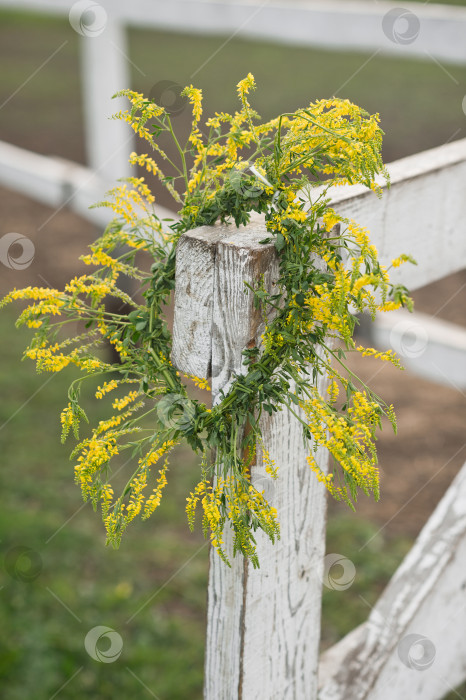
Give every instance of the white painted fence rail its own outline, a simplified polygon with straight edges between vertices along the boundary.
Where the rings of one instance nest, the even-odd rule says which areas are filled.
[[[466,11],[465,7],[408,2],[398,3],[381,0],[376,3],[366,0],[275,0],[266,2],[257,0],[146,0],[100,0],[99,5],[105,8],[109,18],[124,25],[188,33],[229,35],[303,46],[314,46],[339,50],[354,50],[360,52],[380,52],[384,54],[415,56],[462,64],[466,63],[466,46],[464,40],[466,25]],[[19,9],[66,16],[75,2],[71,0],[0,0],[0,7]]]
[[[285,409],[263,422],[264,443],[280,470],[276,483],[267,480],[259,446],[257,460],[252,469],[252,481],[261,485],[277,510],[282,529],[281,539],[275,546],[259,534],[258,540],[261,568],[257,571],[237,556],[230,571],[213,553],[210,560],[205,686],[205,700],[402,700],[439,700],[454,685],[466,678],[464,637],[466,602],[465,532],[466,526],[465,472],[456,480],[367,622],[323,657],[319,696],[317,684],[321,596],[324,569],[325,531],[325,492],[307,466],[299,424]],[[214,403],[222,388],[227,392],[232,372],[242,372],[241,351],[259,342],[262,322],[244,285],[264,273],[266,285],[272,288],[278,267],[274,247],[257,243],[266,235],[261,218],[240,229],[226,225],[199,228],[182,235],[177,252],[173,361],[181,371],[212,378]],[[334,194],[335,209],[370,226],[372,239],[386,262],[405,251],[417,258],[420,265],[397,270],[400,279],[413,289],[466,267],[466,139],[394,163],[390,168],[393,184],[381,200],[359,187],[337,188]],[[321,468],[326,470],[327,456],[322,450],[317,456]],[[424,677],[417,668],[424,663],[433,667]],[[410,646],[424,649],[420,662]],[[438,647],[438,663],[431,659],[432,649]]]
[[[114,216],[110,209],[102,208],[89,209],[92,205],[104,199],[105,192],[115,185],[115,179],[104,180],[99,173],[68,160],[53,156],[43,156],[7,143],[0,141],[0,185],[51,207],[57,212],[66,208],[78,214],[101,228],[105,227]],[[176,214],[157,204],[155,210],[159,218],[176,218]]]
[[[466,391],[466,329],[450,322],[419,312],[410,313],[403,309],[387,314],[379,314],[375,322],[365,324],[370,345],[385,349],[392,347],[401,358],[402,364],[406,369],[427,379],[460,391]]]

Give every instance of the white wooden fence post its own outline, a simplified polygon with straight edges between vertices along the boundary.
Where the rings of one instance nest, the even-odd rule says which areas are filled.
[[[128,66],[125,27],[117,20],[112,19],[109,15],[102,33],[94,36],[83,36],[81,43],[81,55],[85,126],[87,159],[90,168],[98,173],[101,179],[112,184],[116,177],[124,177],[132,175],[132,169],[128,162],[129,155],[132,150],[133,137],[126,123],[108,118],[119,110],[127,107],[126,101],[118,99],[112,101],[111,97],[118,91],[131,86]]]
[[[325,543],[325,491],[308,468],[300,424],[286,409],[263,421],[264,443],[280,470],[277,482],[266,478],[258,446],[256,465],[252,469],[252,481],[266,489],[266,496],[277,509],[281,528],[281,539],[273,546],[260,530],[257,534],[260,569],[256,570],[240,556],[233,559],[231,570],[211,551],[205,672],[205,700],[312,700],[316,697],[323,558]],[[266,285],[272,285],[278,269],[274,246],[258,244],[266,234],[264,225],[250,225],[239,230],[231,226],[201,227],[182,236],[178,244],[175,307],[173,362],[179,369],[201,376],[212,375],[213,401],[218,401],[220,389],[227,391],[233,371],[243,372],[241,350],[260,341],[261,318],[243,281],[254,282],[264,272]],[[232,541],[226,530],[224,539],[228,550]],[[326,455],[319,453],[320,466],[325,465]]]

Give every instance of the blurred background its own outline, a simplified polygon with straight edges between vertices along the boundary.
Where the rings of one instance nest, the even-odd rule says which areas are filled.
[[[103,228],[105,215],[86,210],[117,177],[127,174],[126,155],[137,146],[128,129],[107,119],[119,107],[109,99],[115,90],[131,86],[169,107],[181,132],[189,125],[189,111],[178,92],[191,82],[204,90],[205,115],[237,109],[236,83],[252,71],[258,86],[252,102],[264,120],[327,96],[347,97],[372,113],[378,111],[385,134],[384,157],[386,162],[466,137],[466,2],[457,1],[455,9],[438,5],[336,2],[329,13],[326,2],[177,2],[70,2],[51,0],[0,0],[0,236],[13,246],[0,262],[0,295],[27,285],[59,287],[84,268],[78,259]],[[103,525],[74,484],[69,445],[61,446],[59,419],[72,373],[37,377],[30,362],[19,362],[30,333],[13,328],[18,309],[8,307],[0,313],[0,474],[3,498],[0,521],[3,567],[0,573],[0,684],[6,700],[150,697],[166,700],[202,697],[208,549],[198,529],[191,535],[184,514],[185,497],[197,480],[198,464],[188,448],[180,446],[171,466],[166,494],[158,511],[149,522],[132,524],[118,552],[105,547]],[[324,590],[322,645],[326,649],[364,619],[465,459],[466,396],[462,387],[432,382],[365,359],[353,367],[397,410],[399,436],[384,432],[378,440],[383,492],[378,504],[361,497],[355,514],[330,501],[327,552],[338,552],[355,562],[356,582],[345,591]],[[414,293],[416,309],[465,327],[466,323],[466,273],[459,273]],[[101,626],[115,631],[122,645],[119,663],[102,663],[87,652],[83,642],[90,631]],[[168,209],[174,207],[166,194],[154,185],[158,203]],[[102,417],[103,408],[89,403],[88,410],[95,421]],[[306,26],[301,13],[309,5],[315,12]],[[466,687],[451,693],[445,697],[466,697]],[[462,30],[463,42],[454,41]]]

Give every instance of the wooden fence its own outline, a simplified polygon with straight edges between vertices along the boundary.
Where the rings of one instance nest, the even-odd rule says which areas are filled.
[[[263,419],[264,444],[280,469],[276,483],[267,478],[259,446],[257,462],[252,471],[252,481],[261,487],[278,512],[282,530],[281,539],[275,546],[259,532],[258,540],[261,568],[257,570],[238,556],[229,570],[213,552],[210,559],[205,685],[205,700],[415,700],[438,700],[466,678],[466,466],[456,478],[365,623],[324,654],[319,667],[320,615],[322,586],[347,587],[356,573],[350,560],[325,554],[325,488],[319,484],[306,463],[301,427],[290,413],[285,410]],[[259,244],[266,230],[259,216],[243,229],[222,225],[198,228],[183,235],[178,244],[173,361],[181,371],[211,378],[214,404],[221,390],[227,391],[233,372],[243,373],[241,350],[259,342],[262,321],[243,282],[254,282],[262,272],[270,289],[278,272],[274,246]],[[400,267],[396,276],[413,290],[466,267],[466,139],[391,164],[392,186],[380,200],[360,186],[335,189],[333,199],[336,210],[368,226],[383,263],[406,251],[417,259],[418,267]],[[320,467],[326,470],[327,456],[323,450],[317,454]],[[333,568],[343,565],[340,577]],[[224,537],[230,550],[232,538]]]

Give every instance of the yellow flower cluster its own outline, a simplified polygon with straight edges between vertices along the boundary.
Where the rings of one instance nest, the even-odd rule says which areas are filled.
[[[378,306],[377,309],[383,312],[392,311],[400,309],[402,305],[401,301],[388,301],[383,304]]]
[[[250,529],[246,524],[249,519],[256,520],[273,541],[280,536],[280,530],[277,518],[277,510],[268,504],[263,494],[255,489],[247,479],[237,480],[233,475],[225,477],[217,477],[214,485],[205,479],[201,480],[187,499],[186,511],[190,528],[193,529],[197,504],[200,500],[203,510],[203,528],[205,535],[210,531],[210,541],[226,564],[230,564],[224,548],[223,531],[227,519],[233,531],[233,551],[242,551],[250,557],[254,565],[259,565]]]
[[[97,399],[102,399],[104,395],[109,393],[118,387],[118,380],[112,380],[108,382],[104,382],[103,386],[98,386],[97,390],[95,394]]]
[[[172,185],[166,178],[164,173],[154,159],[147,154],[138,154],[135,152],[131,152],[129,162],[133,165],[138,165],[142,167],[162,181],[166,188],[177,202],[181,202],[181,199],[178,193]],[[140,178],[138,186],[141,194],[145,201],[151,204],[155,202],[155,198],[152,194],[148,186],[144,182],[143,178]],[[144,205],[141,201],[141,205],[144,206]]]
[[[278,467],[275,462],[275,461],[271,459],[269,451],[266,449],[265,445],[261,436],[258,439],[261,446],[262,454],[262,460],[265,467],[265,471],[274,479],[276,479],[278,475]]]
[[[249,72],[248,75],[237,84],[238,95],[243,102],[247,94],[252,90],[256,88],[254,76]]]
[[[323,215],[323,220],[326,231],[330,232],[334,226],[338,224],[341,220],[341,216],[340,218],[332,208],[328,208]]]
[[[75,424],[75,415],[71,403],[68,403],[67,407],[64,408],[61,414],[60,419],[62,427],[62,442],[64,442],[70,430]]]
[[[92,276],[84,275],[86,276],[77,277],[73,278],[65,287],[65,292],[70,295],[74,296],[81,295],[91,296],[95,301],[99,302],[106,296],[115,292],[115,286],[114,282],[110,280],[104,281],[98,281]]]
[[[166,473],[168,466],[168,457],[164,462],[163,466],[159,472],[159,475],[157,481],[157,485],[150,496],[148,497],[144,506],[143,519],[149,518],[160,504],[162,496],[162,492],[167,483]]]
[[[327,392],[329,395],[329,403],[331,404],[335,404],[338,398],[339,394],[339,387],[338,383],[336,379],[332,379],[329,383],[328,387],[327,388]]]
[[[348,503],[352,507],[351,497],[355,498],[357,486],[367,494],[372,490],[377,498],[379,493],[379,475],[375,448],[373,442],[375,429],[380,423],[381,410],[379,404],[369,398],[365,391],[353,391],[346,417],[337,413],[322,397],[314,387],[313,398],[299,403],[308,420],[308,426],[316,445],[326,448],[344,469],[345,479],[340,485],[336,485],[334,475],[327,475],[321,470],[312,454],[308,458],[308,463],[318,477],[326,486],[333,496]]]
[[[108,541],[114,544],[118,544],[124,531],[130,522],[142,511],[142,519],[148,519],[161,502],[162,492],[167,482],[166,475],[168,467],[168,455],[178,443],[172,440],[167,440],[159,447],[151,449],[144,457],[139,459],[137,471],[128,484],[125,490],[129,492],[129,497],[127,505],[123,501],[124,494],[114,505],[110,513],[107,506],[104,520]],[[148,485],[148,479],[150,472],[150,467],[158,462],[163,455],[167,455],[163,465],[159,472],[155,488],[149,496],[144,501],[144,490]]]
[[[58,301],[62,294],[57,290],[48,288],[30,287],[30,286],[19,290],[14,289],[5,296],[0,303],[0,307],[1,307],[14,300],[21,300],[26,299],[39,300]]]
[[[99,421],[98,426],[96,430],[96,434],[99,435],[119,426],[125,422],[132,414],[136,412],[144,405],[143,400],[132,405],[128,410],[113,416],[106,420]],[[118,404],[117,406],[113,408],[118,408]],[[124,402],[124,398],[122,401]]]
[[[197,124],[202,116],[202,89],[194,88],[191,84],[190,86],[186,87],[182,93],[187,96],[192,106],[193,120],[193,124]]]
[[[130,391],[125,397],[116,399],[112,402],[112,407],[120,411],[122,410],[137,398],[143,394],[137,391]]]
[[[110,434],[106,436],[98,436],[94,435],[92,438],[81,443],[81,448],[82,452],[78,459],[75,469],[75,475],[76,481],[80,484],[83,496],[86,501],[90,497],[95,499],[96,495],[93,480],[94,474],[102,469],[109,462],[111,458],[117,455],[119,451],[115,435]]]
[[[378,351],[374,348],[359,346],[355,348],[363,357],[370,356],[383,361],[387,361],[392,363],[392,364],[400,369],[404,369],[400,361],[395,352],[391,348],[387,351]]]
[[[198,388],[206,390],[211,391],[211,388],[206,378],[200,378],[192,374],[189,374],[183,373],[183,376],[191,380]]]
[[[416,264],[412,256],[406,255],[408,254],[403,254],[397,258],[392,260],[392,265],[395,269],[401,265],[406,262],[411,262],[412,264]]]

